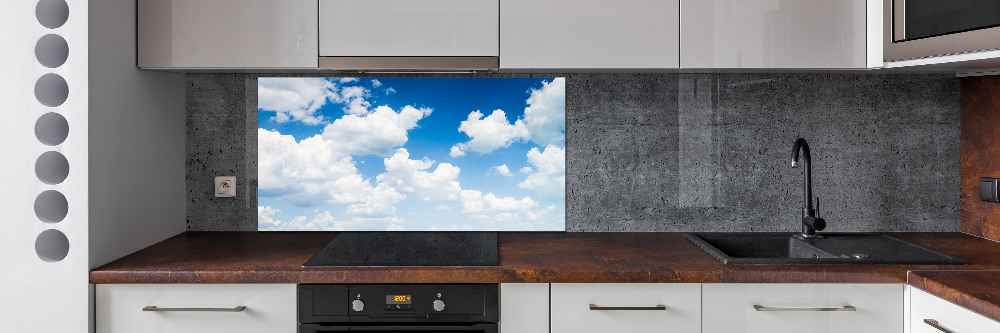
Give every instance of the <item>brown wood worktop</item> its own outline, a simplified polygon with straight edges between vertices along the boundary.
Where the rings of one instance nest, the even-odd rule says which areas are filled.
[[[1000,321],[1000,271],[911,271],[908,275],[908,283],[917,288],[995,320]]]
[[[300,266],[338,234],[334,232],[186,232],[98,268],[89,273],[91,283],[495,283],[518,282],[661,282],[684,283],[906,283],[909,270],[1000,270],[1000,243],[960,233],[892,233],[894,237],[967,260],[970,264],[956,266],[894,265],[725,265],[686,239],[682,233],[557,233],[501,232],[498,237],[500,266],[440,267],[304,267]]]

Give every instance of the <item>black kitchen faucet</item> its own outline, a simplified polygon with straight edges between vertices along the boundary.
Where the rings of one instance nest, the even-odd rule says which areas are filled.
[[[826,226],[825,220],[817,216],[812,204],[811,163],[811,159],[810,150],[807,141],[803,138],[799,138],[794,142],[791,163],[793,168],[798,167],[799,154],[801,150],[803,156],[804,172],[804,203],[802,215],[802,229],[801,236],[808,238],[822,237],[817,235],[815,231],[822,231]],[[817,209],[819,205],[817,197]]]

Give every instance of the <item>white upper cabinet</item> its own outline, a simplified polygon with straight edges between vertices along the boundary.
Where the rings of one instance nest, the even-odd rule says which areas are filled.
[[[872,59],[881,60],[881,1],[850,0],[682,0],[680,32],[681,68],[855,68],[880,67],[881,63],[873,64],[869,62],[868,45],[877,45],[878,49],[872,49]],[[869,35],[876,40],[869,43]]]
[[[678,68],[679,62],[679,5],[678,0],[503,0],[500,5],[501,16],[500,47],[500,67],[506,69],[615,68],[623,69],[634,68]]]
[[[499,0],[319,0],[320,13],[319,26],[319,55],[326,57],[425,57],[429,56],[466,57],[499,56]]]
[[[313,0],[211,0],[138,0],[138,67],[146,68],[317,68],[317,2]]]

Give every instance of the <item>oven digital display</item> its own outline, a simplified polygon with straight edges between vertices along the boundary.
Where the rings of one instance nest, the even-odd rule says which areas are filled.
[[[411,304],[411,295],[386,295],[386,304]]]

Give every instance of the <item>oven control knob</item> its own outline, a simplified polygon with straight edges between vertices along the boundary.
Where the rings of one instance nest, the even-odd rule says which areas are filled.
[[[433,308],[434,310],[439,312],[444,310],[446,305],[445,306],[445,302],[442,300],[438,299],[433,302]]]
[[[362,300],[358,299],[353,301],[352,301],[351,305],[353,310],[357,312],[363,311],[364,309],[364,303]]]

